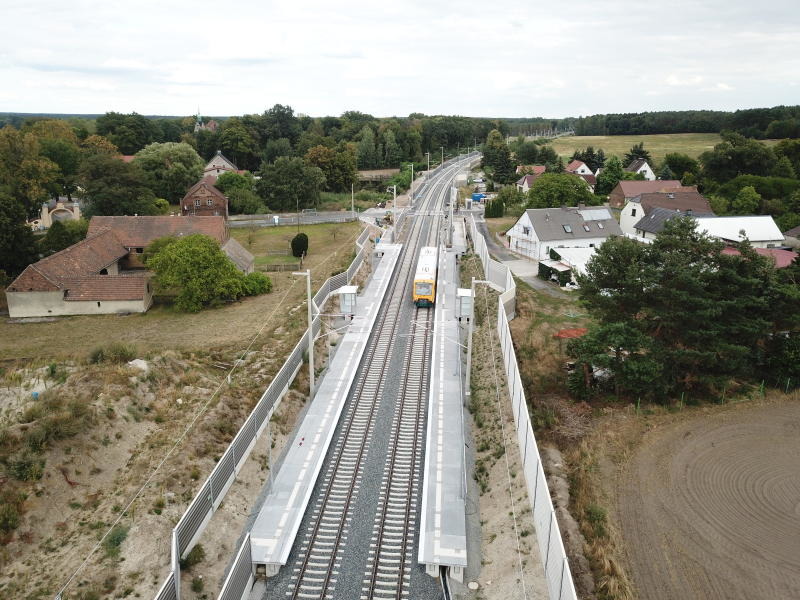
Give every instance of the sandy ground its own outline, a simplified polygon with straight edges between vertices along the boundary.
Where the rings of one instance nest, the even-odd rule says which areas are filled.
[[[645,434],[639,447],[634,450],[619,477],[616,488],[617,516],[626,545],[631,574],[641,599],[788,599],[800,596],[800,412],[800,397],[782,402],[757,402],[696,410],[686,418],[655,427]]]

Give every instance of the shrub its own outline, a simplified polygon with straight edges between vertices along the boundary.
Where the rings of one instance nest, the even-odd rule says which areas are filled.
[[[20,519],[22,503],[24,500],[24,495],[15,492],[7,491],[0,494],[0,532],[9,533],[18,527]]]
[[[32,481],[41,479],[43,475],[45,460],[27,450],[24,450],[19,453],[10,459],[8,464],[11,475],[21,481]]]
[[[246,275],[244,279],[244,285],[245,295],[252,296],[272,292],[272,283],[270,278],[262,273],[254,272]]]
[[[197,544],[187,555],[185,558],[181,559],[180,563],[181,569],[190,569],[201,562],[205,559],[205,552],[202,544]]]
[[[104,362],[121,363],[125,363],[133,360],[136,356],[136,350],[134,346],[124,344],[119,342],[115,342],[105,348],[101,347],[96,348],[91,351],[89,357],[89,363],[96,364]]]
[[[201,577],[193,577],[191,584],[191,588],[193,592],[199,593],[203,591],[204,587],[204,583]]]
[[[298,233],[291,241],[292,253],[294,257],[300,257],[307,253],[309,244],[308,237],[305,233]]]
[[[127,536],[130,527],[119,525],[115,525],[102,542],[102,545],[108,557],[117,557],[120,553],[120,548]]]

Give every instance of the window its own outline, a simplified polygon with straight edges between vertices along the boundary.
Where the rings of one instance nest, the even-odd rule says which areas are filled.
[[[598,222],[597,225],[598,223],[598,228],[602,230],[603,228],[604,230],[604,226],[602,222]]]
[[[566,225],[562,225],[563,228],[566,233],[572,233],[572,230],[571,225],[570,225],[564,224]]]
[[[213,206],[213,199],[209,198],[208,200],[207,198],[207,206]]]
[[[637,216],[636,215],[636,208],[632,208],[631,215],[633,217]]]
[[[589,232],[590,230],[589,225],[584,223],[583,228],[586,232]]]
[[[102,275],[108,275],[108,271],[107,268],[104,268],[100,270],[99,274]]]
[[[194,203],[195,207],[199,207],[200,205],[200,201],[199,199],[195,199]]]
[[[529,235],[530,233],[530,228],[525,226],[523,226],[523,234],[525,235]]]

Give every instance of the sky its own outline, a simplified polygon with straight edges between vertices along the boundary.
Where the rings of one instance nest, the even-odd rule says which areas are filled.
[[[277,103],[291,106],[297,113],[320,117],[355,110],[378,116],[405,116],[413,112],[488,117],[562,117],[614,112],[703,109],[726,110],[800,103],[800,11],[796,0],[673,0],[666,2],[500,0],[475,2],[470,0],[372,1],[217,2],[172,0],[127,2],[84,0],[3,0],[4,30],[0,42],[0,112],[101,113],[112,111],[146,114],[227,116],[262,112]]]

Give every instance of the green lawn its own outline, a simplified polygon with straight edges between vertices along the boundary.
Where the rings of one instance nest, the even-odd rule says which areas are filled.
[[[713,148],[721,139],[718,134],[689,134],[630,135],[612,136],[575,136],[558,138],[552,141],[552,145],[556,152],[565,159],[569,159],[575,150],[584,149],[588,146],[593,146],[595,150],[602,148],[608,157],[613,154],[623,158],[633,145],[642,142],[657,164],[661,163],[667,153],[680,152],[696,158],[702,153]]]

